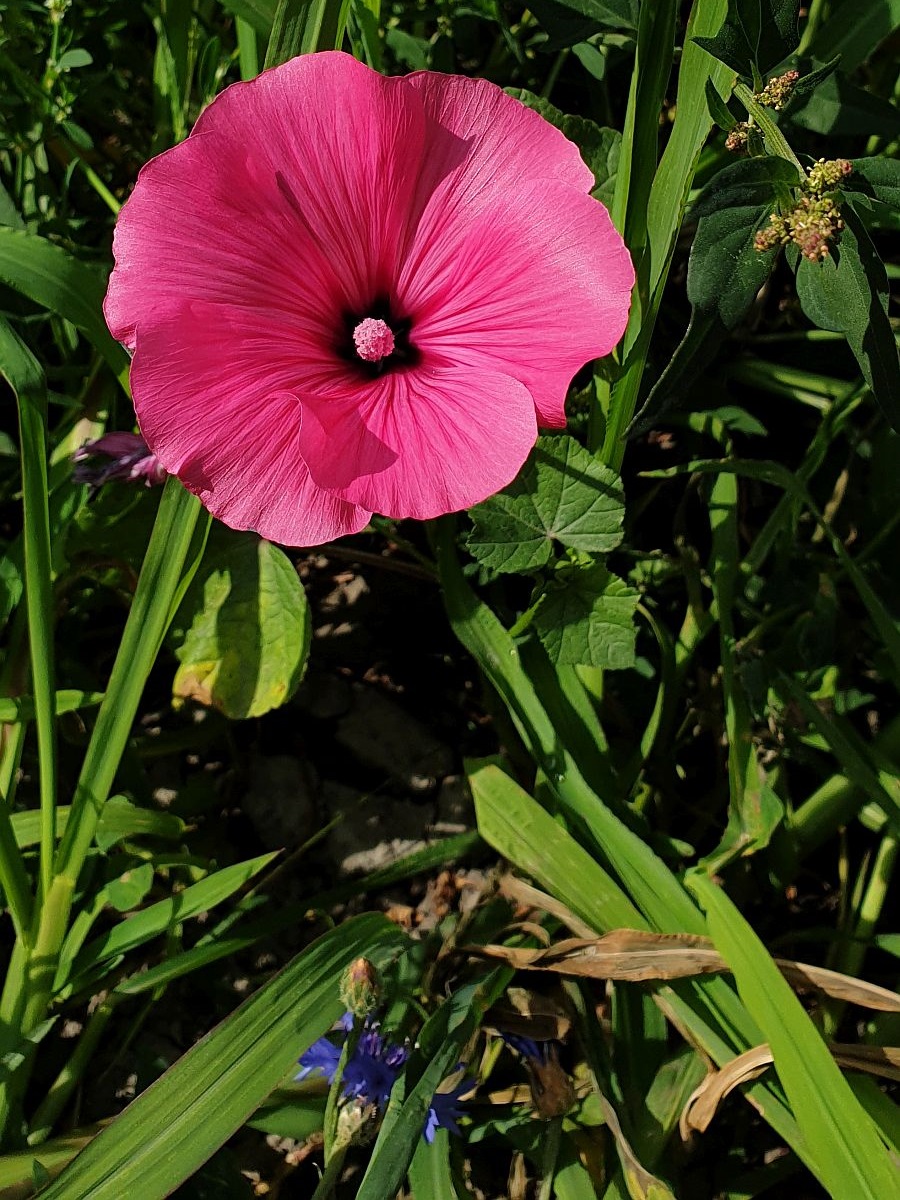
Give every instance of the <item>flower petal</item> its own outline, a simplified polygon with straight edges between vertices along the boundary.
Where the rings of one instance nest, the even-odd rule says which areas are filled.
[[[564,401],[572,377],[583,364],[612,350],[625,329],[634,274],[630,257],[604,206],[587,195],[548,181],[528,182],[510,192],[504,202],[486,202],[477,213],[471,207],[460,221],[447,195],[453,181],[439,187],[422,219],[405,262],[397,290],[401,305],[414,315],[411,340],[430,362],[503,372],[521,381],[533,395],[541,425],[560,427],[565,424]]]
[[[425,155],[419,179],[418,193],[427,201],[443,178],[453,182],[445,197],[456,206],[486,194],[495,199],[503,195],[513,179],[517,184],[538,179],[556,181],[586,194],[594,185],[593,174],[582,159],[576,146],[543,118],[491,82],[432,72],[421,72],[406,77],[401,82],[420,96],[428,119],[425,135]]]
[[[297,373],[289,334],[274,321],[263,331],[251,320],[235,329],[231,312],[218,306],[195,303],[140,331],[131,373],[134,401],[143,436],[164,467],[197,494],[211,512],[233,528],[253,530],[274,541],[291,545],[314,545],[363,529],[372,513],[322,490],[312,480],[299,450],[300,407],[290,386]]]
[[[115,264],[104,311],[114,336],[133,347],[136,329],[149,320],[163,319],[170,307],[197,298],[299,317],[313,339],[333,341],[336,321],[346,310],[359,311],[387,290],[397,241],[404,238],[426,124],[421,102],[413,90],[400,88],[347,55],[334,52],[301,56],[251,82],[230,86],[205,109],[190,138],[147,164],[118,220],[114,242]]]
[[[537,438],[534,402],[524,386],[508,376],[475,368],[436,368],[395,372],[361,384],[343,398],[305,398],[300,436],[301,451],[316,481],[346,499],[394,518],[428,518],[469,507],[511,483]]]

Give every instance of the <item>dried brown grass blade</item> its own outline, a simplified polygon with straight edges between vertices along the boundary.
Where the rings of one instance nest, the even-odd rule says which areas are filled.
[[[499,959],[518,969],[554,972],[561,975],[634,982],[676,979],[729,971],[727,965],[708,939],[692,935],[664,934],[631,930],[617,930],[597,938],[567,938],[546,949],[527,949],[493,945],[469,948],[472,953]],[[841,1000],[884,1012],[900,1012],[900,995],[881,987],[837,972],[787,959],[775,959],[778,967],[794,987],[814,989]]]

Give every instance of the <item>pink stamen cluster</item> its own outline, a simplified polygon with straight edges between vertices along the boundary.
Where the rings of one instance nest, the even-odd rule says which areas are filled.
[[[368,362],[377,362],[391,355],[395,348],[395,340],[393,332],[387,324],[382,319],[368,318],[358,324],[353,331],[353,338],[357,354],[362,359]]]

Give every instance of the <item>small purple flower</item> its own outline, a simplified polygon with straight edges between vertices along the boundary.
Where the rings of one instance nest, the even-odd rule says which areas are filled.
[[[73,455],[75,465],[73,475],[75,482],[89,485],[94,490],[113,480],[133,482],[143,478],[147,487],[164,482],[167,473],[139,435],[125,432],[112,432],[79,448]]]
[[[383,1110],[387,1104],[393,1087],[409,1057],[409,1048],[390,1041],[381,1033],[378,1024],[366,1019],[361,1034],[344,1068],[342,1079],[342,1092],[345,1099],[373,1105]],[[464,1081],[448,1092],[434,1094],[422,1133],[428,1143],[432,1142],[437,1128],[443,1127],[455,1133],[459,1132],[456,1121],[462,1113],[459,1096],[472,1087],[471,1081]],[[302,1069],[295,1078],[301,1080],[316,1072],[321,1073],[329,1084],[333,1082],[339,1065],[341,1049],[327,1038],[320,1038],[298,1059]],[[346,1016],[338,1025],[345,1033],[349,1027]]]
[[[451,1091],[435,1093],[429,1108],[423,1133],[425,1141],[429,1144],[433,1143],[437,1128],[446,1128],[449,1132],[459,1135],[460,1131],[456,1120],[465,1113],[460,1098],[462,1094],[471,1090],[474,1082],[470,1079],[463,1079]]]

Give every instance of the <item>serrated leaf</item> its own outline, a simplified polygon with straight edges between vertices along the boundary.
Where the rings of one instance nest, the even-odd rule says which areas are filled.
[[[600,126],[587,118],[565,114],[545,99],[525,89],[508,88],[506,93],[538,113],[558,129],[577,146],[582,158],[595,176],[595,185],[590,194],[610,208],[613,198],[621,148],[621,135],[617,130]]]
[[[467,540],[467,548],[482,565],[496,572],[531,572],[549,563],[555,545],[591,553],[608,553],[621,542],[624,513],[624,497],[619,476],[599,462],[571,436],[541,436],[516,480],[500,493],[470,510],[474,527]]]
[[[696,42],[710,54],[742,75],[750,77],[755,69],[761,77],[788,56],[796,47],[799,39],[798,28],[799,0],[729,0],[727,16],[718,33],[712,38],[696,38]]]
[[[587,567],[563,567],[542,590],[543,597],[536,611],[533,624],[551,659],[557,663],[585,664],[610,669],[626,669],[634,664],[636,631],[633,617],[639,598],[639,593],[600,564]]]
[[[705,187],[691,209],[692,218],[699,220],[723,209],[768,205],[776,200],[780,186],[797,186],[801,180],[797,168],[786,160],[775,156],[745,158],[731,163],[715,175]]]
[[[887,419],[894,428],[900,430],[900,359],[888,315],[888,283],[885,268],[861,221],[849,204],[843,207],[844,226],[839,246],[823,261],[814,263],[804,258],[800,259],[796,274],[798,296],[805,314],[816,326],[844,334],[865,379]]]
[[[725,208],[711,212],[700,220],[689,260],[687,290],[693,309],[686,334],[651,391],[629,430],[629,437],[640,433],[678,402],[703,369],[712,361],[726,335],[742,319],[771,272],[778,250],[757,251],[754,242],[756,231],[765,224],[771,205]]]
[[[175,700],[191,699],[216,708],[233,720],[258,716],[282,704],[292,695],[303,676],[311,637],[310,619],[304,589],[291,562],[281,550],[254,534],[236,534],[219,526],[211,536],[202,564],[176,616],[176,654],[181,662],[172,687]]]

